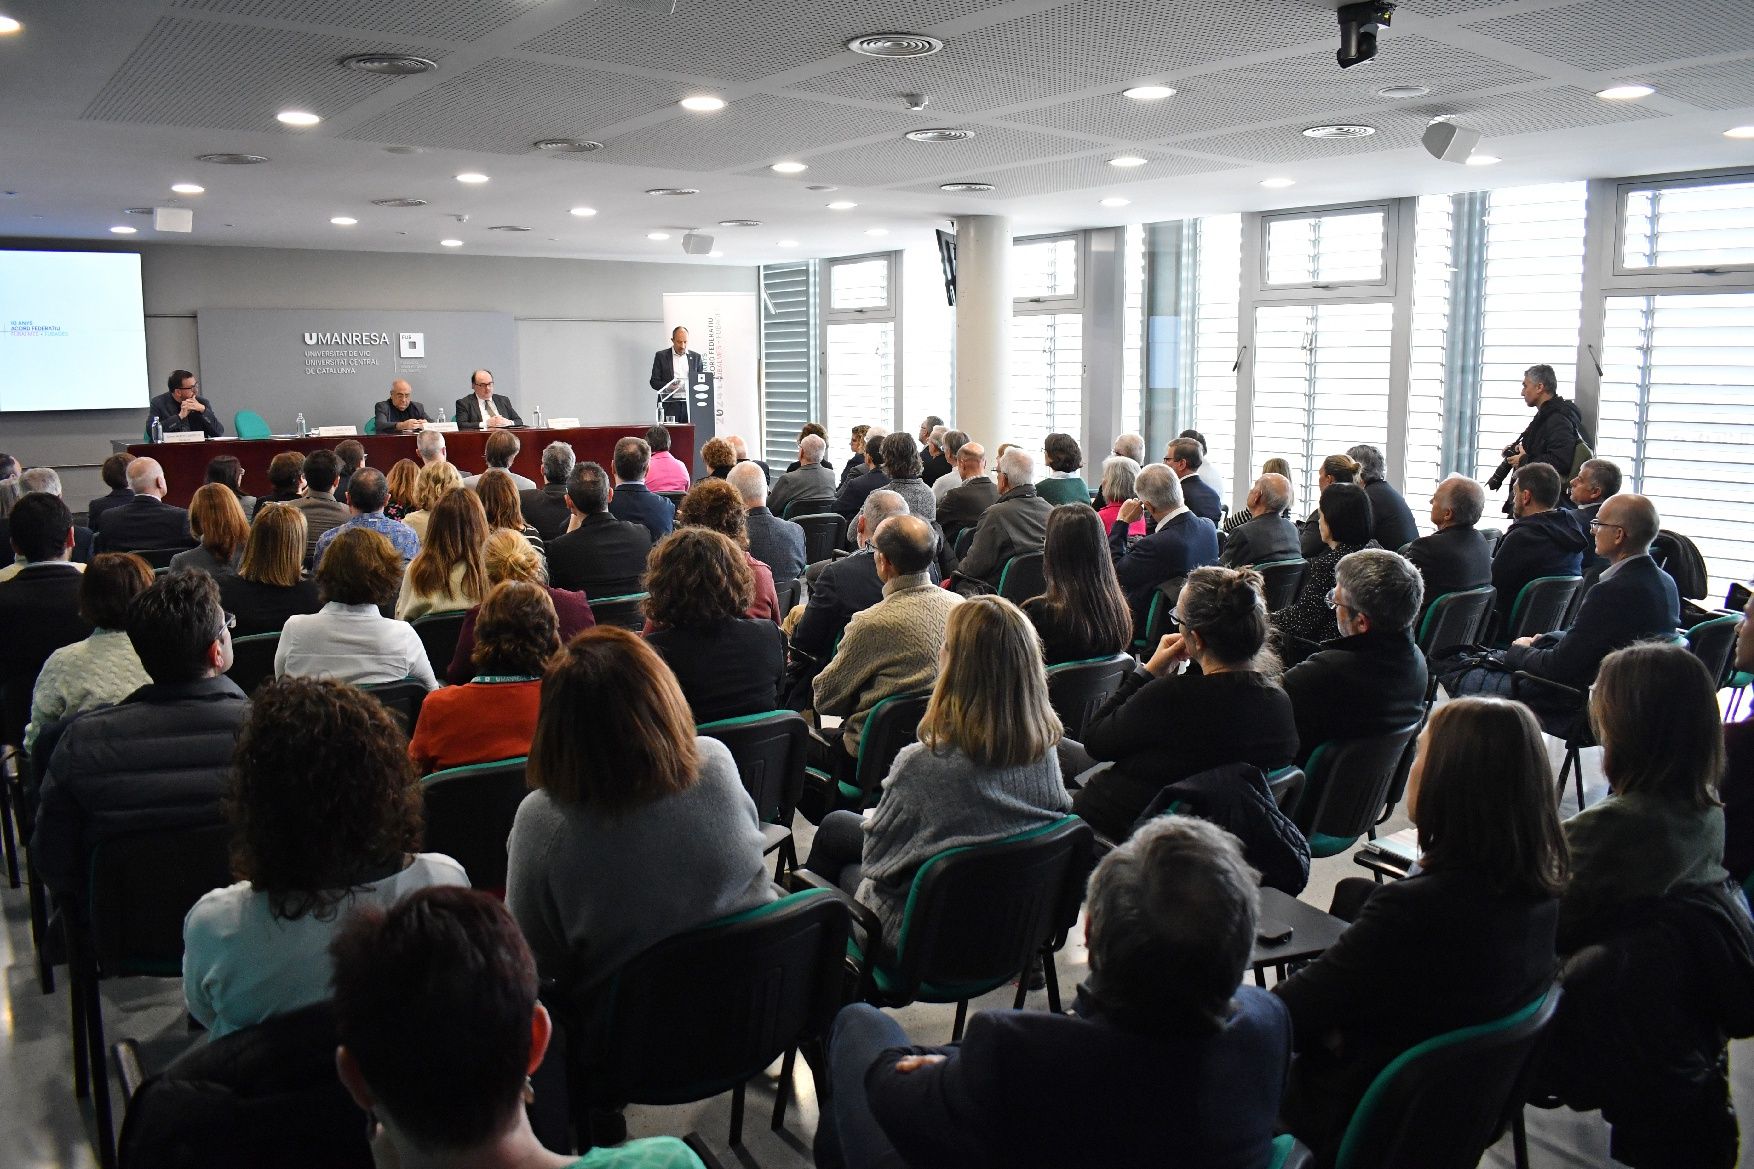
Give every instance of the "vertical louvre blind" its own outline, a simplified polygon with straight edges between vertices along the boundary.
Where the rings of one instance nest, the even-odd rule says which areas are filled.
[[[1080,312],[1016,314],[1012,317],[1011,342],[1012,415],[1009,438],[1034,454],[1041,470],[1041,451],[1047,433],[1062,432],[1076,436],[1082,433],[1083,321]]]
[[[1140,432],[1144,396],[1143,313],[1146,273],[1144,225],[1133,224],[1126,227],[1123,260],[1123,364],[1121,394],[1121,432]],[[1100,460],[1094,457],[1097,452],[1087,452],[1090,478],[1100,474]],[[1104,436],[1094,435],[1092,440],[1099,440]]]
[[[1444,456],[1446,425],[1446,363],[1449,353],[1449,332],[1452,294],[1452,198],[1444,194],[1419,198],[1416,215],[1408,421],[1403,488],[1422,531],[1430,531],[1429,515],[1419,504],[1445,475]]]
[[[1627,193],[1623,231],[1622,268],[1633,270],[1664,268],[1718,268],[1754,265],[1754,182],[1746,180],[1634,189]]]
[[[816,348],[814,266],[812,262],[761,266],[760,277],[762,291],[761,342],[763,410],[763,455],[768,461],[781,456],[790,461],[800,427],[810,419],[816,364]]]
[[[1208,441],[1207,460],[1215,464],[1228,484],[1234,477],[1235,458],[1238,326],[1241,256],[1241,215],[1220,215],[1198,221],[1194,327],[1183,332],[1194,340],[1190,364],[1195,418],[1193,424]],[[1163,452],[1146,451],[1148,459]]]
[[[860,321],[829,324],[826,331],[826,423],[837,467],[842,459],[850,457],[850,451],[842,445],[855,425],[880,425],[887,429],[892,426],[895,412],[894,359],[894,321]]]
[[[1363,442],[1386,447],[1392,303],[1326,303],[1311,305],[1267,305],[1256,310],[1252,465],[1273,456],[1288,459],[1298,499],[1313,509],[1316,501],[1315,476],[1324,457]]]

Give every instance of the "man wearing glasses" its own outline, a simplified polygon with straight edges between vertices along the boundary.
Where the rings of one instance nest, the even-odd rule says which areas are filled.
[[[208,438],[221,437],[225,432],[223,424],[207,399],[200,394],[198,381],[192,372],[180,369],[172,372],[167,379],[167,392],[152,399],[150,412],[151,418],[156,418],[164,434],[194,431],[204,432]]]
[[[484,429],[524,425],[507,396],[495,392],[494,376],[490,370],[477,369],[471,375],[471,393],[457,400],[455,406],[456,422],[459,429]]]

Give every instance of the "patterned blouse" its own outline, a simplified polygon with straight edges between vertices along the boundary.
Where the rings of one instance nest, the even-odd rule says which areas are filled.
[[[40,730],[51,722],[104,705],[115,704],[151,680],[143,668],[125,631],[99,628],[83,640],[57,649],[46,661],[38,677],[33,696],[30,719],[24,735],[24,747],[31,749]]]

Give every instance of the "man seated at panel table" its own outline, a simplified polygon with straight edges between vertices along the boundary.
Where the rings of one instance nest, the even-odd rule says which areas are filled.
[[[183,549],[195,546],[196,542],[190,531],[188,510],[162,502],[168,491],[162,467],[155,459],[138,457],[128,465],[128,482],[135,495],[127,503],[107,509],[100,518],[92,545],[93,552],[172,548]]]
[[[167,381],[167,392],[152,398],[147,429],[149,433],[151,420],[156,417],[164,434],[199,431],[211,439],[225,434],[223,423],[209,401],[199,394],[199,384],[193,372],[179,369],[172,372]]]
[[[406,379],[397,379],[392,382],[388,399],[378,402],[375,407],[374,423],[375,433],[404,433],[420,430],[429,419],[424,405],[412,399],[412,386]]]
[[[507,396],[495,392],[494,374],[487,369],[477,369],[471,374],[471,392],[455,402],[456,422],[459,429],[484,429],[523,425],[522,419],[516,412]]]

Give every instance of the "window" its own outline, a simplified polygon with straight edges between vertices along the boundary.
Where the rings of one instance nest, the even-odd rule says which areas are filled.
[[[831,286],[830,309],[835,312],[850,310],[857,312],[889,308],[889,287],[890,263],[885,256],[867,259],[833,263],[830,267],[830,282]]]
[[[1754,174],[1705,180],[1695,179],[1621,185],[1620,272],[1648,272],[1663,269],[1714,273],[1737,268],[1754,268]]]
[[[1011,257],[1011,280],[1014,300],[1035,302],[1076,299],[1078,292],[1078,239],[1072,235],[1014,241]]]
[[[1387,210],[1381,206],[1261,217],[1265,235],[1265,284],[1269,287],[1329,287],[1339,285],[1384,285],[1387,281]]]
[[[770,462],[777,457],[791,458],[800,428],[814,415],[815,377],[817,358],[815,313],[816,293],[815,262],[766,265],[760,269],[763,420],[763,454]]]
[[[840,259],[827,263],[824,345],[825,425],[830,435],[831,462],[851,456],[845,445],[854,425],[877,425],[892,429],[896,418],[896,280],[893,254]]]
[[[1429,514],[1420,505],[1451,465],[1445,455],[1450,416],[1446,410],[1446,388],[1452,380],[1450,335],[1454,254],[1452,197],[1445,194],[1421,197],[1417,204],[1408,421],[1405,461],[1404,490],[1421,532],[1430,531]]]
[[[1140,432],[1145,389],[1144,380],[1144,300],[1146,276],[1145,227],[1134,223],[1126,227],[1123,257],[1123,360],[1121,394],[1121,432]],[[1100,475],[1100,460],[1086,460],[1095,464],[1091,476]]]
[[[1041,461],[1043,444],[1048,433],[1062,432],[1078,436],[1082,434],[1083,320],[1081,312],[1017,314],[1012,317],[1011,346],[1012,416],[1008,440],[1019,444],[1036,458],[1039,471],[1046,467]]]
[[[1228,485],[1235,473],[1238,325],[1241,266],[1242,217],[1234,214],[1209,217],[1198,221],[1194,283],[1195,308],[1189,369],[1185,382],[1193,387],[1194,415],[1192,424],[1207,440],[1206,460],[1216,466]],[[1163,453],[1147,450],[1147,459]]]

